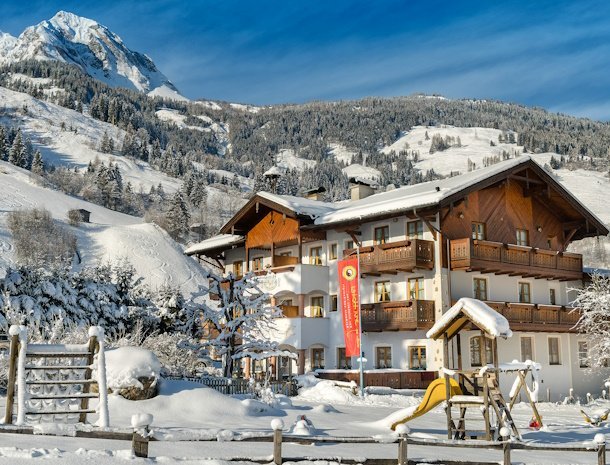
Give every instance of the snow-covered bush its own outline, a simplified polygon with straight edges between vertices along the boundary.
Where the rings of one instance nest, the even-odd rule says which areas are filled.
[[[138,346],[154,352],[161,364],[160,374],[164,376],[195,377],[201,375],[208,363],[207,353],[203,348],[200,342],[179,332],[171,333],[156,333],[148,335],[137,325],[133,332],[115,341],[111,345],[115,347]]]
[[[9,213],[8,218],[8,225],[14,241],[17,261],[21,264],[27,265],[51,267],[60,267],[70,263],[76,251],[76,237],[69,231],[60,225],[55,223],[49,211],[42,209],[29,209],[27,210],[16,210]]]
[[[128,332],[135,322],[134,314],[155,314],[155,309],[151,302],[138,296],[138,282],[132,282],[133,287],[122,285],[119,277],[122,272],[120,268],[102,265],[77,272],[54,268],[34,268],[23,267],[6,270],[6,276],[0,280],[0,326],[6,330],[11,323],[24,324],[38,328],[41,334],[49,334],[57,330],[56,326],[60,320],[65,327],[77,326],[84,327],[99,325],[105,328],[110,336],[123,332]]]

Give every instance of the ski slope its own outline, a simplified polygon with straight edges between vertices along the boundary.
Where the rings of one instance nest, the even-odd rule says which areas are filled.
[[[203,286],[207,287],[200,265],[195,261],[183,255],[182,248],[156,225],[143,223],[142,219],[110,210],[98,205],[37,185],[37,179],[28,172],[5,162],[0,162],[0,273],[4,273],[4,269],[15,264],[14,246],[7,225],[8,212],[26,208],[45,208],[50,211],[54,219],[66,223],[67,213],[70,209],[85,209],[91,211],[91,223],[73,227],[66,225],[76,235],[83,266],[90,266],[102,262],[126,259],[135,267],[137,274],[144,277],[148,285],[153,289],[167,283],[180,288],[187,297],[198,294]]]
[[[107,164],[111,161],[118,164],[124,181],[129,181],[136,192],[141,188],[147,192],[151,186],[162,183],[166,192],[175,192],[181,184],[179,180],[168,176],[154,169],[146,162],[99,152],[98,148],[105,132],[114,140],[117,150],[121,145],[126,132],[112,125],[96,120],[84,114],[47,102],[39,100],[26,94],[0,87],[0,106],[3,110],[0,116],[0,124],[7,126],[20,126],[26,135],[30,137],[35,148],[40,150],[45,162],[58,166],[68,166],[83,169],[91,162],[97,159]],[[66,125],[62,130],[62,123]]]

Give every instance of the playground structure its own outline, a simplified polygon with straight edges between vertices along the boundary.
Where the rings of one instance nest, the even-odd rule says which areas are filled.
[[[530,391],[527,385],[527,376],[531,374],[536,385],[536,364],[515,362],[499,364],[497,337],[508,338],[512,336],[508,320],[484,303],[475,299],[462,298],[437,321],[427,334],[428,339],[443,340],[443,353],[445,366],[441,371],[441,377],[433,382],[428,388],[420,405],[409,415],[393,424],[392,429],[401,424],[423,415],[441,403],[446,401],[447,429],[449,439],[481,438],[491,440],[499,438],[499,432],[502,426],[507,426],[515,437],[521,437],[511,416],[512,408],[523,390],[531,407],[537,425],[542,427],[542,420],[536,407],[537,395],[537,387]],[[478,329],[481,336],[481,347],[482,367],[478,369],[464,370],[462,366],[462,357],[460,331]],[[512,373],[516,375],[508,404],[500,391],[499,378],[501,373]],[[484,430],[468,430],[466,426],[466,414],[469,408],[483,414]],[[457,409],[459,413],[456,417],[452,409]],[[490,351],[491,360],[486,359]]]
[[[106,375],[104,356],[103,330],[98,327],[90,327],[88,343],[82,344],[31,344],[27,342],[27,329],[23,326],[12,325],[10,329],[9,364],[9,373],[5,417],[5,424],[25,425],[27,419],[40,421],[44,417],[51,417],[55,422],[73,419],[85,424],[88,413],[100,413],[99,426],[108,427]],[[98,399],[97,409],[90,407],[90,399]],[[92,377],[95,368],[97,372],[97,378]],[[96,393],[91,389],[95,384],[97,388]],[[17,402],[15,406],[15,394],[17,394]],[[14,418],[16,412],[16,422]]]

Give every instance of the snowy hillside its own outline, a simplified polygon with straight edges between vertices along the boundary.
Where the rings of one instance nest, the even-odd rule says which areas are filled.
[[[31,59],[38,60],[55,60],[78,66],[85,73],[113,87],[123,87],[160,96],[184,100],[175,87],[156,67],[154,63],[146,55],[132,51],[123,43],[120,37],[96,21],[78,16],[61,10],[53,18],[27,28],[16,38],[6,34],[0,35],[0,63],[12,63]]]
[[[151,168],[148,163],[100,152],[97,149],[105,131],[115,142],[115,146],[120,146],[125,134],[123,130],[80,113],[54,104],[42,101],[25,94],[0,87],[0,106],[3,110],[0,122],[8,127],[19,125],[31,139],[35,147],[40,150],[45,161],[54,165],[61,165],[84,168],[97,158],[107,164],[111,160],[118,165],[124,180],[130,182],[136,192],[140,187],[146,191],[152,186],[162,183],[167,192],[174,192],[180,185],[179,181]],[[63,122],[66,129],[62,129]],[[70,126],[74,131],[69,131]]]
[[[198,292],[203,284],[207,288],[207,283],[203,278],[201,268],[195,261],[184,256],[182,250],[168,235],[155,225],[142,223],[141,219],[106,209],[106,208],[37,185],[29,172],[0,161],[0,274],[7,265],[13,265],[14,249],[6,222],[8,212],[22,208],[43,207],[50,211],[53,217],[57,220],[66,222],[68,209],[81,208],[91,211],[91,223],[70,228],[77,237],[79,252],[85,265],[93,265],[101,261],[125,258],[135,267],[138,274],[144,277],[151,287],[156,288],[167,282],[180,287],[187,296]]]
[[[499,137],[503,135],[502,131],[496,129],[475,127],[471,128],[461,128],[443,125],[432,127],[416,126],[407,131],[403,132],[402,136],[392,144],[381,149],[381,153],[388,154],[393,151],[397,154],[402,151],[416,151],[419,155],[415,167],[423,171],[433,169],[436,173],[446,175],[458,171],[463,173],[468,170],[468,159],[475,163],[477,167],[482,167],[484,157],[501,156],[503,151],[508,152],[512,157],[516,153],[522,153],[524,148],[512,143],[499,142]],[[454,140],[450,148],[430,154],[430,149],[434,135],[439,135],[444,138],[448,137]]]

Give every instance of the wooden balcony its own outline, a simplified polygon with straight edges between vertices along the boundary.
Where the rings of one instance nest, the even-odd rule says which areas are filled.
[[[475,240],[468,238],[450,240],[451,270],[479,271],[486,273],[505,274],[516,276],[563,280],[565,281],[582,279],[582,255],[578,254],[548,250],[489,241]]]
[[[374,275],[389,274],[395,274],[399,272],[411,272],[414,268],[433,269],[434,265],[434,242],[420,239],[407,240],[360,248],[360,270],[362,274]],[[344,250],[344,255],[355,253],[355,249]]]
[[[571,307],[553,305],[531,304],[499,302],[491,302],[487,301],[488,305],[506,317],[510,324],[510,328],[514,331],[543,332],[577,332],[574,328],[580,317],[580,312],[576,311]]]
[[[299,316],[299,308],[298,306],[290,305],[279,305],[279,307],[282,311],[284,317],[290,318],[294,318]]]
[[[432,327],[434,323],[435,313],[435,308],[434,301],[424,300],[412,300],[408,301],[395,301],[361,305],[362,315],[362,330],[368,332],[418,330],[426,330]]]

